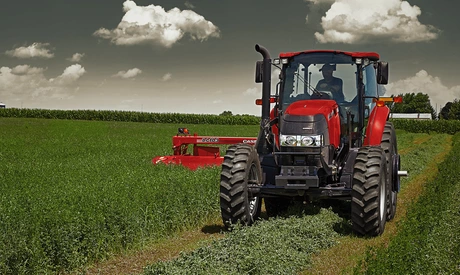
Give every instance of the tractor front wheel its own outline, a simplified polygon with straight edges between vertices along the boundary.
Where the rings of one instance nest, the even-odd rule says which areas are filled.
[[[246,225],[250,225],[259,217],[261,208],[261,198],[252,194],[247,186],[252,185],[261,185],[262,179],[262,173],[259,158],[254,146],[243,144],[236,144],[228,147],[222,166],[220,186],[220,205],[222,218],[225,226],[228,228],[233,224],[240,223]]]
[[[390,191],[389,182],[387,178],[386,156],[382,148],[378,147],[364,147],[359,149],[357,155],[354,166],[352,189],[351,214],[351,218],[353,226],[353,231],[359,235],[366,236],[376,236],[382,234],[384,230],[387,218],[387,200]]]

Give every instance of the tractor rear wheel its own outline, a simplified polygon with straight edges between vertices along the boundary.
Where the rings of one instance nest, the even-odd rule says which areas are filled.
[[[376,236],[382,234],[384,230],[387,218],[387,197],[389,193],[389,182],[387,178],[386,158],[383,149],[379,147],[361,147],[358,151],[354,166],[352,189],[351,216],[353,230],[356,234],[364,236]]]
[[[395,185],[395,181],[394,174],[394,169],[399,167],[393,167],[394,163],[394,158],[397,157],[397,143],[395,131],[393,124],[390,122],[386,122],[383,135],[382,137],[381,146],[385,153],[386,158],[387,162],[387,178],[390,182],[390,187],[389,198],[387,204],[387,221],[392,220],[395,216],[397,204],[397,193],[398,191]]]
[[[228,229],[233,224],[240,223],[246,225],[250,225],[259,217],[261,208],[261,198],[257,196],[253,196],[249,190],[248,185],[261,185],[262,181],[262,173],[259,158],[254,146],[243,144],[236,144],[228,147],[222,166],[220,186],[220,205],[222,218],[225,225]]]

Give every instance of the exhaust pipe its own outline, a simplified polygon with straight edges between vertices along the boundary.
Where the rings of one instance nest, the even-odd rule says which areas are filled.
[[[262,121],[269,120],[270,112],[270,100],[271,90],[270,92],[271,86],[271,58],[268,50],[264,47],[258,44],[255,45],[255,50],[261,54],[263,58],[263,71],[262,94]]]
[[[263,58],[263,70],[262,93],[262,108],[260,128],[259,133],[256,144],[256,149],[259,155],[265,155],[269,153],[269,148],[267,138],[269,138],[270,128],[270,114],[271,76],[271,60],[270,55],[267,49],[261,45],[255,44],[255,50],[261,54]]]
[[[265,59],[269,59],[271,58],[269,53],[267,49],[264,47],[258,44],[256,44],[255,47],[256,51],[262,54],[263,58]]]

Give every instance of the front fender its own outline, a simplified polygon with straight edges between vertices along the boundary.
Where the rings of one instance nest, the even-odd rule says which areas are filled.
[[[387,106],[375,106],[372,111],[369,118],[364,140],[364,146],[376,146],[380,145],[384,130],[386,122],[389,116],[390,110]]]

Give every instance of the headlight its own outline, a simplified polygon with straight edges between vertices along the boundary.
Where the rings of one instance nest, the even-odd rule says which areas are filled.
[[[304,146],[310,146],[315,143],[315,140],[310,136],[305,136],[303,137],[302,137],[301,141],[301,145]]]
[[[300,135],[280,135],[280,140],[281,146],[303,146],[318,147],[322,145],[323,143],[323,136],[321,135],[310,135],[306,136]]]
[[[296,136],[285,136],[284,143],[285,145],[290,146],[297,146],[297,143],[298,141]]]

